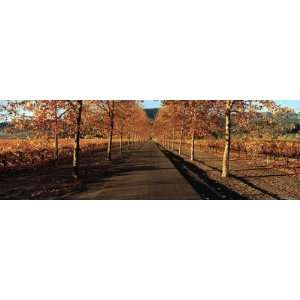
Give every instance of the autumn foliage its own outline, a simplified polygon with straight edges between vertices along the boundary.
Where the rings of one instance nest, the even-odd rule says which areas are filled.
[[[166,147],[174,151],[176,143],[178,153],[181,154],[183,144],[188,144],[190,149],[189,159],[194,161],[195,144],[201,145],[201,141],[210,140],[209,147],[223,148],[223,154],[222,177],[227,177],[229,173],[230,152],[235,148],[245,149],[249,148],[249,144],[246,140],[258,138],[258,136],[269,136],[282,131],[282,124],[281,119],[291,111],[289,109],[279,107],[274,101],[266,100],[186,100],[178,101],[166,100],[163,104],[155,121],[154,126],[154,134],[157,142]],[[269,143],[263,143],[261,147],[261,141],[253,146],[251,151],[263,153],[269,152],[277,155],[279,153],[278,142],[276,145]],[[298,155],[298,149],[295,145],[287,144],[284,146],[280,146],[282,155]],[[232,142],[233,134],[235,140]]]
[[[16,138],[0,139],[0,172],[22,168],[34,168],[43,164],[56,163],[61,159],[73,159],[73,176],[77,179],[80,175],[80,153],[95,151],[106,151],[108,159],[112,160],[112,150],[121,154],[126,143],[127,148],[132,143],[142,142],[149,138],[151,129],[149,121],[139,102],[130,100],[121,101],[111,100],[37,100],[33,101],[26,100],[22,101],[11,101],[1,102],[1,115],[10,121],[5,131]]]

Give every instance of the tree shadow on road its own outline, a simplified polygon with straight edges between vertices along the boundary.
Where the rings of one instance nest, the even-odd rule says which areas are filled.
[[[247,199],[237,192],[214,180],[209,177],[206,172],[194,164],[185,160],[181,157],[165,149],[161,148],[164,154],[172,161],[175,166],[180,172],[190,183],[200,196],[203,199],[230,199],[234,200],[241,199]]]
[[[125,177],[131,173],[148,171],[163,170],[174,169],[172,168],[163,168],[141,163],[142,164],[132,163],[128,163],[124,157],[110,162],[109,168],[105,168],[99,169],[99,167],[95,167],[91,166],[88,173],[85,174],[77,188],[74,192],[76,193],[81,192],[85,192],[89,190],[91,186],[96,187],[100,191],[104,185],[111,180],[112,177]],[[124,181],[124,186],[131,187],[135,185],[138,187],[136,183],[132,185],[130,181]],[[70,193],[65,197],[70,198]]]

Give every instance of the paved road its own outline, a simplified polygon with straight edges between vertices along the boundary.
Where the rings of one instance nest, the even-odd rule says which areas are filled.
[[[72,195],[71,199],[200,199],[199,195],[179,172],[164,154],[162,153],[154,142],[147,142],[139,149],[130,154],[128,159],[112,169],[109,174],[103,178],[99,178],[99,182],[89,183],[85,191]]]

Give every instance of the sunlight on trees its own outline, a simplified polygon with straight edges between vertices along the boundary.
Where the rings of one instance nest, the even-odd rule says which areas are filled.
[[[230,167],[229,165],[230,161],[232,132],[234,127],[234,135],[242,139],[253,138],[264,137],[279,133],[283,130],[281,121],[287,114],[293,112],[289,109],[278,106],[274,101],[266,100],[187,100],[179,101],[165,100],[156,118],[153,129],[156,140],[166,148],[175,151],[175,144],[179,145],[177,151],[180,156],[182,152],[183,139],[189,140],[189,158],[192,162],[195,158],[195,141],[206,139],[222,139],[224,147],[223,154],[222,172],[221,176],[225,178],[229,176]]]
[[[15,147],[14,151],[18,151],[22,157],[22,147],[24,147],[24,140],[31,141],[32,156],[36,157],[37,153],[33,152],[35,148],[33,142],[40,145],[35,149],[40,149],[44,152],[53,151],[52,160],[57,163],[61,155],[65,157],[66,148],[64,145],[73,137],[72,157],[73,173],[73,178],[79,178],[79,173],[81,146],[81,141],[90,140],[90,148],[100,144],[106,145],[107,159],[112,161],[112,145],[118,143],[119,147],[119,153],[123,152],[124,137],[128,136],[128,148],[131,143],[136,143],[144,141],[149,138],[151,130],[149,121],[139,102],[130,100],[121,101],[113,100],[25,100],[23,101],[2,101],[0,108],[0,115],[11,120],[6,130],[7,134],[9,132],[19,138],[14,143]],[[44,160],[44,156],[40,155],[40,161]],[[9,165],[5,161],[4,166]],[[9,148],[13,150],[13,146]]]

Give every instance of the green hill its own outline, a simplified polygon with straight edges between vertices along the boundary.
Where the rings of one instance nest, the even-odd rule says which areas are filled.
[[[144,109],[144,110],[146,113],[149,119],[154,120],[157,113],[159,109],[160,108],[152,108],[150,109]]]

